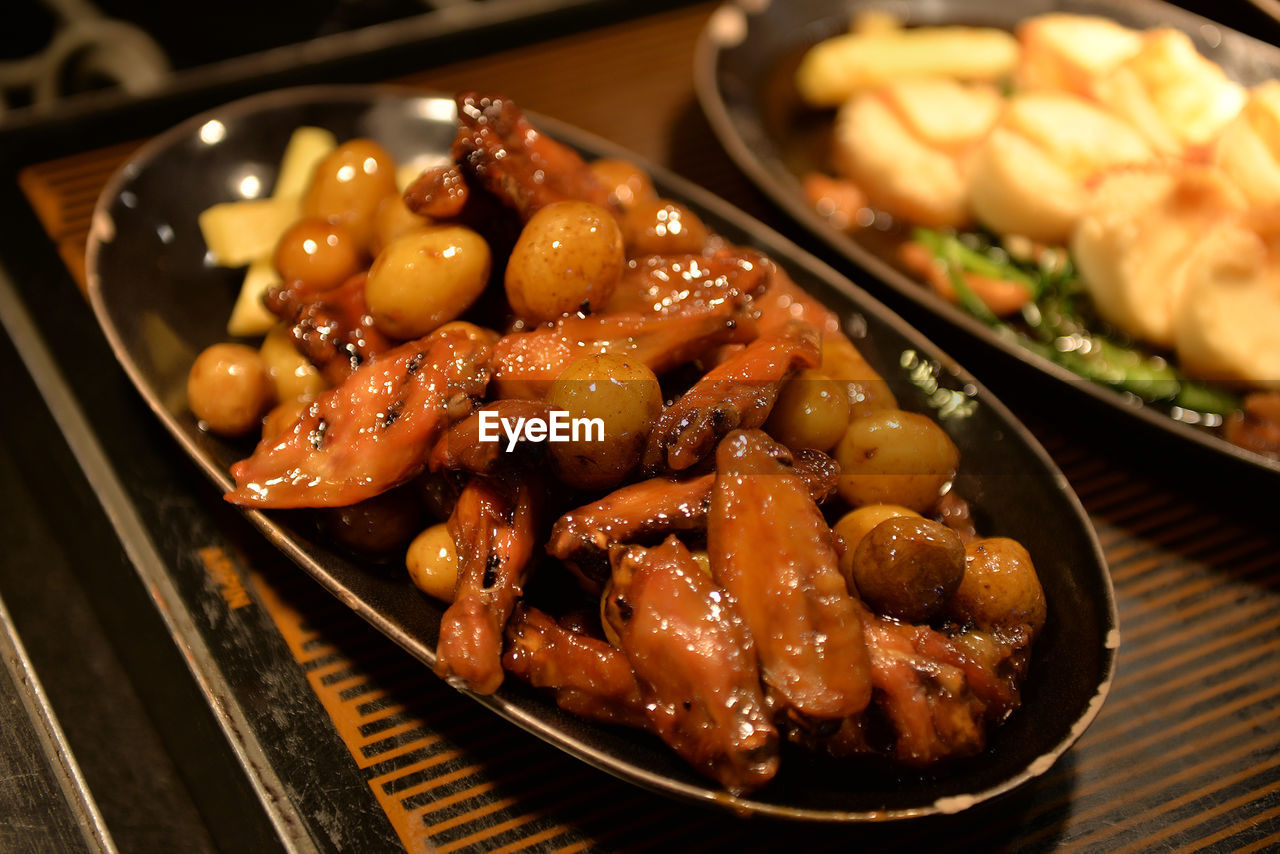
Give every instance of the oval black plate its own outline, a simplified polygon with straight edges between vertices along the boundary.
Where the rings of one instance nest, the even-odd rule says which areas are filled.
[[[905,407],[925,410],[932,404],[963,402],[971,414],[944,422],[964,455],[957,489],[974,504],[983,531],[1019,538],[1036,558],[1050,605],[1049,625],[1036,645],[1023,708],[995,733],[986,754],[928,773],[857,773],[858,764],[827,762],[798,753],[787,755],[778,779],[746,799],[730,797],[693,772],[656,740],[644,734],[587,723],[561,712],[546,697],[510,679],[496,695],[476,700],[549,742],[613,775],[663,793],[740,810],[806,820],[868,821],[955,811],[1013,788],[1050,767],[1094,718],[1109,687],[1119,637],[1112,587],[1092,528],[1062,475],[1026,430],[972,378],[864,292],[791,244],[702,190],[649,166],[663,194],[685,201],[714,228],[735,241],[760,247],[785,265],[800,284],[840,311],[876,366],[899,383]],[[221,491],[231,488],[227,467],[250,449],[203,433],[184,405],[185,376],[197,351],[226,337],[224,330],[241,274],[209,266],[195,217],[212,203],[234,199],[249,176],[268,191],[289,134],[300,125],[326,126],[340,138],[374,136],[400,158],[427,154],[444,155],[454,135],[453,100],[365,87],[326,87],[289,90],[250,98],[192,119],[147,144],[110,182],[96,208],[88,255],[88,280],[93,307],[117,355],[151,408]],[[428,664],[432,664],[442,605],[416,591],[404,573],[366,568],[317,542],[293,516],[247,513],[273,542],[353,610]],[[533,117],[543,129],[592,156],[624,156],[624,151],[549,120]],[[905,352],[920,355],[913,372],[899,366]]]
[[[1013,4],[998,0],[775,0],[726,2],[712,15],[699,40],[695,61],[695,84],[700,103],[720,141],[741,170],[776,204],[845,259],[890,289],[892,297],[906,299],[959,328],[985,346],[1017,360],[1139,422],[1259,470],[1280,474],[1280,461],[1237,447],[1210,430],[1181,421],[1131,394],[1093,383],[993,332],[979,320],[940,297],[888,260],[874,233],[860,239],[833,227],[811,207],[802,192],[800,178],[806,171],[826,168],[825,130],[831,117],[803,106],[791,80],[802,52],[809,46],[846,29],[856,9],[883,9],[914,25],[962,24],[1010,29],[1027,17],[1053,11],[1106,16],[1134,28],[1175,27],[1189,34],[1202,54],[1221,65],[1231,77],[1248,86],[1280,76],[1280,49],[1158,0],[1033,0]]]

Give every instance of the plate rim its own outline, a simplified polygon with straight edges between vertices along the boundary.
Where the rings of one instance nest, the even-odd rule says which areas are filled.
[[[1262,472],[1280,475],[1280,462],[1233,444],[1219,436],[1168,416],[1132,395],[1085,378],[998,335],[973,316],[933,295],[926,287],[827,223],[771,170],[763,158],[757,156],[739,132],[718,84],[719,56],[736,45],[725,46],[712,29],[718,26],[733,34],[738,24],[723,24],[723,18],[742,18],[742,38],[746,38],[755,9],[767,10],[769,3],[754,3],[750,0],[725,0],[713,12],[699,34],[694,51],[694,89],[701,108],[716,137],[740,171],[775,205],[814,237],[822,241],[846,263],[853,263],[894,294],[962,332],[1005,358],[1011,358],[1104,405],[1107,410],[1123,413],[1161,432]],[[1280,49],[1220,23],[1159,0],[1091,0],[1096,3],[1153,15],[1169,10],[1173,18],[1184,17],[1215,28],[1275,54],[1280,66]],[[1062,0],[1051,0],[1051,6],[1035,14],[1057,11]],[[840,7],[846,16],[860,3],[845,3]]]
[[[452,686],[525,731],[608,774],[660,794],[697,803],[726,807],[737,813],[801,821],[837,823],[875,823],[954,813],[1010,792],[1048,771],[1095,720],[1114,680],[1120,639],[1118,611],[1110,572],[1095,529],[1073,488],[1035,436],[998,398],[928,338],[844,275],[774,230],[704,188],[605,139],[555,119],[526,110],[531,121],[548,135],[603,156],[623,156],[645,169],[659,183],[758,240],[768,249],[840,292],[858,312],[868,314],[908,340],[927,344],[926,351],[953,377],[975,388],[975,395],[1004,421],[1050,476],[1043,488],[1052,488],[1071,509],[1076,526],[1088,543],[1104,595],[1099,603],[1100,627],[1106,634],[1099,661],[1100,681],[1083,711],[1060,741],[1017,773],[979,792],[941,798],[926,806],[878,810],[835,810],[788,806],[730,794],[707,783],[700,786],[662,775],[594,748],[559,727],[549,726],[500,693],[486,696]],[[98,257],[103,244],[115,236],[108,207],[131,178],[156,157],[212,119],[252,113],[273,106],[346,100],[373,103],[380,98],[455,101],[451,95],[411,86],[380,84],[320,84],[279,89],[244,97],[196,114],[143,143],[112,175],[94,204],[86,254],[86,289],[100,329],[138,393],[176,441],[218,489],[225,493],[233,487],[229,474],[196,444],[146,381],[112,321],[103,293]],[[275,546],[341,602],[427,666],[434,667],[434,652],[386,619],[336,581],[285,528],[260,509],[238,508]]]

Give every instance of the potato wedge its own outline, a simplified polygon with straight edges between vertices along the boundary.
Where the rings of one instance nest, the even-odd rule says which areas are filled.
[[[322,128],[304,126],[295,129],[286,147],[272,196],[278,198],[301,197],[309,184],[316,167],[337,145],[336,139],[332,132]]]
[[[816,45],[805,54],[797,71],[796,84],[803,99],[812,106],[837,106],[857,92],[911,77],[942,77],[973,81],[995,82],[1011,74],[1017,63],[1019,46],[1012,34],[999,29],[955,27],[921,27],[886,32],[854,33],[837,36]]]
[[[254,259],[247,270],[227,325],[227,334],[237,337],[249,337],[263,335],[279,320],[265,308],[262,299],[271,287],[281,284],[281,280],[275,269],[271,255]]]
[[[298,218],[298,200],[294,198],[280,198],[270,197],[217,204],[201,212],[198,221],[207,247],[214,263],[221,266],[234,267],[246,265],[256,259],[270,254],[283,231]]]

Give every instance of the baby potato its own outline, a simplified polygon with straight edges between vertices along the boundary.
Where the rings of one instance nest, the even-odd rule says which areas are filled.
[[[915,516],[895,516],[876,525],[862,539],[854,551],[852,563],[852,579],[859,596],[878,613],[912,622],[925,622],[940,612],[958,588],[965,573],[966,551],[958,535],[941,523]]]
[[[806,369],[793,376],[783,385],[764,429],[779,441],[793,449],[810,448],[825,451],[834,446],[844,434],[849,424],[850,410],[848,394],[843,385],[818,371]]]
[[[859,418],[877,409],[898,409],[898,404],[888,384],[865,359],[852,342],[840,335],[825,335],[822,344],[821,372],[829,377],[845,385],[850,406],[850,418]]]
[[[839,558],[839,567],[852,591],[856,591],[852,574],[853,556],[859,544],[868,532],[882,522],[899,516],[920,517],[919,513],[901,505],[885,504],[869,504],[855,509],[844,515],[833,527],[833,532],[844,541],[844,549]]]
[[[543,322],[580,310],[594,311],[599,309],[614,291],[622,274],[625,261],[622,234],[612,214],[597,205],[578,201],[551,203],[537,211],[525,225],[511,253],[505,275],[506,292],[513,311],[526,321]]]
[[[594,435],[580,436],[579,441],[553,442],[548,445],[557,475],[568,484],[584,489],[604,489],[617,485],[637,465],[652,423],[662,408],[663,397],[656,376],[646,365],[629,357],[613,354],[596,354],[582,357],[570,364],[552,384],[546,400],[552,410],[564,410],[572,418],[600,419],[603,423],[603,441],[593,441]]]
[[[402,193],[393,193],[382,200],[374,213],[369,241],[369,254],[375,257],[396,238],[402,235],[432,225],[431,220],[412,211],[406,206]]]
[[[478,298],[488,282],[491,261],[489,247],[479,234],[461,225],[429,227],[410,232],[395,239],[379,254],[370,268],[365,290],[366,303],[378,329],[390,337],[406,340],[421,337],[459,316]]]
[[[437,599],[452,603],[457,580],[459,560],[454,542],[445,523],[439,523],[425,529],[411,542],[406,553],[406,565],[412,581],[420,590]]]
[[[284,402],[313,397],[327,387],[324,380],[314,365],[297,351],[288,326],[278,322],[267,334],[260,348],[259,353],[273,382],[276,400]]]
[[[302,199],[302,216],[325,219],[345,225],[362,248],[368,248],[374,216],[383,199],[398,192],[396,181],[396,164],[391,154],[379,144],[369,139],[354,139],[340,145],[317,165],[311,183]]]
[[[220,343],[208,347],[195,360],[188,376],[187,391],[189,407],[207,430],[228,437],[244,435],[259,425],[259,418],[274,400],[274,388],[265,363],[256,351],[244,344]]]
[[[656,199],[657,195],[651,180],[647,174],[631,162],[620,159],[602,158],[589,163],[590,172],[606,187],[610,195],[610,200],[624,210],[628,210],[638,203]]]
[[[363,252],[347,227],[318,218],[303,218],[286,230],[276,247],[273,259],[276,270],[285,283],[301,282],[310,290],[321,291],[335,288],[363,268]]]
[[[1047,608],[1043,590],[1030,556],[1025,548],[1016,540],[1000,537],[977,539],[965,546],[965,568],[963,578],[947,604],[946,613],[957,620],[971,622],[981,630],[1028,626],[1034,635],[1039,633],[1047,618]]]
[[[624,214],[621,222],[623,236],[627,247],[634,255],[695,253],[701,250],[709,237],[709,231],[696,214],[681,205],[666,199],[640,200]]]
[[[852,422],[836,449],[835,456],[841,467],[838,490],[844,499],[855,506],[879,503],[899,504],[921,513],[929,512],[936,506],[943,487],[955,474],[959,461],[959,451],[944,430],[928,416],[900,410],[883,409],[874,411]]]

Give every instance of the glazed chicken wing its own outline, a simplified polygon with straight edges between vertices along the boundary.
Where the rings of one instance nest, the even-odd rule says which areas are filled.
[[[506,465],[522,460],[522,455],[507,453],[509,441],[500,426],[497,441],[482,441],[481,413],[500,419],[505,419],[514,424],[517,419],[547,419],[549,407],[541,401],[523,400],[497,400],[481,407],[456,423],[440,437],[431,451],[428,462],[431,471],[436,472],[452,469],[481,474],[493,473]]]
[[[683,480],[656,478],[625,486],[594,502],[566,513],[555,523],[547,549],[549,554],[564,561],[575,573],[588,589],[598,590],[610,574],[609,547],[620,544],[649,544],[673,533],[704,532],[715,475],[709,474]],[[795,471],[803,479],[814,502],[822,502],[836,489],[839,469],[835,461],[819,451],[804,449],[795,453]]]
[[[489,376],[484,366],[490,356],[490,348],[457,331],[441,331],[391,350],[368,362],[338,386],[320,395],[288,431],[262,441],[250,457],[231,466],[237,488],[224,497],[233,503],[268,508],[346,506],[377,495],[415,476],[425,466],[427,453],[447,423],[451,411],[470,409],[470,398],[483,394]]]
[[[299,282],[271,289],[266,295],[265,306],[290,326],[290,333],[299,352],[317,366],[330,384],[335,385],[341,382],[368,359],[390,349],[392,345],[376,327],[368,310],[364,294],[366,274],[358,274],[336,288],[317,292]]]
[[[438,675],[482,695],[495,692],[503,680],[502,658],[504,629],[522,593],[523,585],[535,544],[533,497],[529,483],[475,476],[464,488],[447,523],[459,556],[459,572],[454,599],[441,620],[436,667]]]
[[[808,324],[796,321],[754,341],[709,372],[659,416],[651,430],[641,464],[650,472],[665,470],[678,472],[693,466],[709,453],[723,436],[735,429],[761,427],[771,412],[783,380],[801,368],[817,366],[821,358],[819,332]]]
[[[531,124],[520,109],[510,99],[464,91],[456,97],[460,129],[450,152],[471,185],[481,187],[504,201],[526,220],[541,207],[556,201],[580,200],[611,208],[608,190],[596,179],[582,158],[569,147],[544,135]]]
[[[605,612],[639,681],[653,731],[696,768],[713,777],[730,792],[741,793],[761,786],[775,775],[779,761],[779,737],[766,712],[752,638],[731,597],[707,577],[678,538],[671,537],[657,547],[617,547],[613,552],[613,584]]]
[[[839,719],[863,711],[871,697],[871,675],[859,604],[850,595],[838,568],[834,537],[800,476],[796,476],[791,452],[759,430],[733,432],[721,442],[716,452],[717,470],[708,523],[708,549],[715,580],[735,598],[756,642],[764,681],[782,705],[808,718]]]
[[[648,720],[638,683],[625,655],[604,641],[568,630],[544,613],[533,608],[520,606],[508,624],[507,633],[508,647],[503,659],[505,669],[536,687],[552,689],[559,706],[567,711],[590,719],[648,729]]]
[[[587,354],[610,353],[634,357],[659,375],[689,361],[719,344],[748,339],[755,334],[749,299],[742,297],[711,299],[683,306],[678,313],[648,311],[565,317],[532,331],[511,333],[496,343],[493,365],[495,387],[499,396],[507,398],[542,399],[557,376],[574,360]]]
[[[723,246],[704,254],[650,255],[630,259],[620,281],[603,309],[608,312],[647,311],[671,312],[687,302],[737,294],[758,295],[768,285],[776,268],[766,257],[753,250],[729,246]]]

